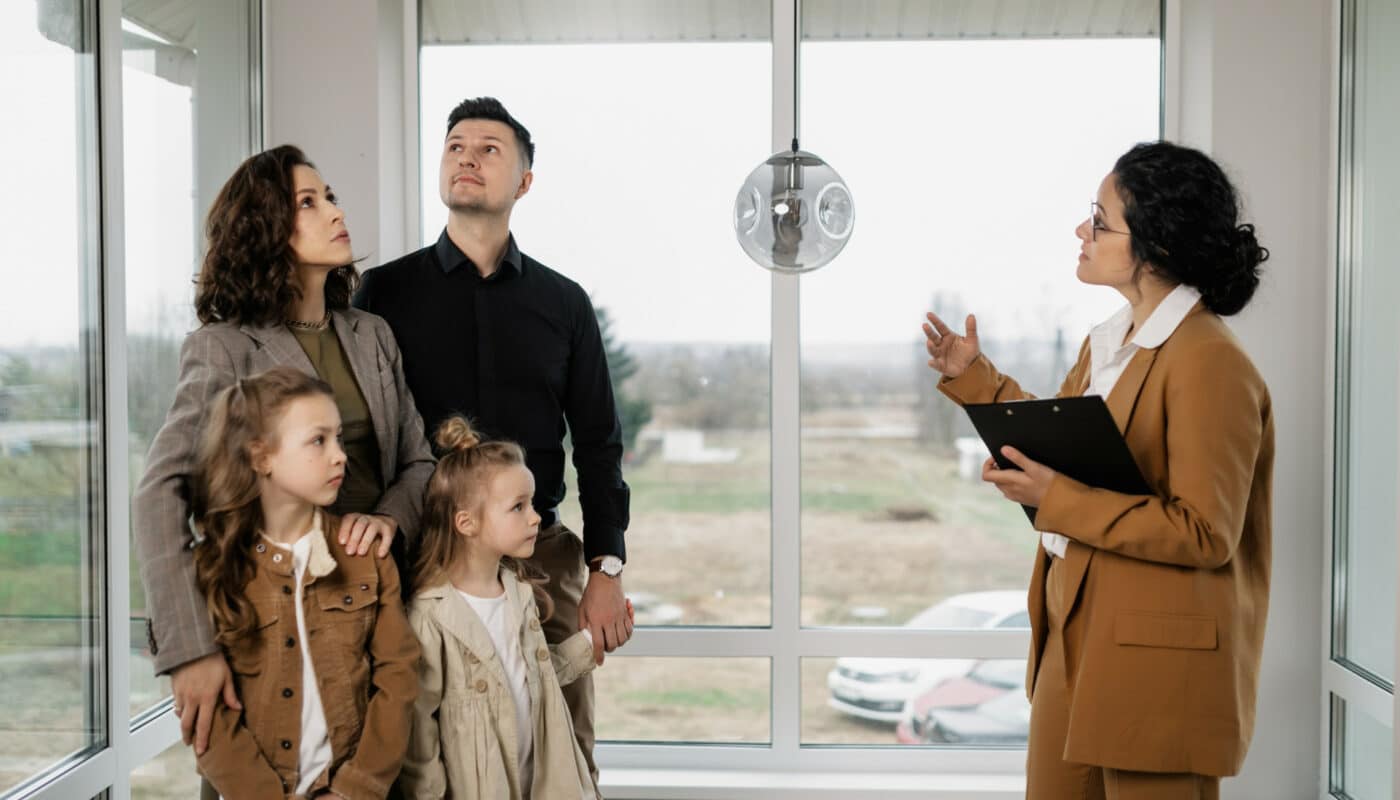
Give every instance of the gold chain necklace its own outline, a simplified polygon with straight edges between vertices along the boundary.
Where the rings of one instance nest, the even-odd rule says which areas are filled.
[[[306,331],[318,331],[326,329],[330,322],[331,318],[331,313],[328,309],[321,320],[313,322],[308,322],[290,319],[285,319],[284,322],[289,328]]]

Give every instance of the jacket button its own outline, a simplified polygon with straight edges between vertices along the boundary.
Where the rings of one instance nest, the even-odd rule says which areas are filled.
[[[475,688],[478,693],[486,693],[488,686],[487,682],[483,679],[478,679],[475,684]]]
[[[531,618],[529,626],[532,630],[536,631],[540,630],[540,622],[536,619]]]
[[[285,641],[285,645],[287,648],[291,648],[295,647],[296,643],[294,637],[288,637]]]
[[[539,648],[537,652],[537,657],[541,662],[548,661],[550,657],[549,649],[545,648]]]
[[[346,595],[343,600],[344,604],[349,605],[353,603],[352,596]]]
[[[292,588],[288,585],[283,585],[282,592],[287,595],[291,595],[293,593]]]
[[[262,553],[266,551],[266,547],[262,542],[256,545],[255,549],[258,553]]]
[[[285,698],[291,698],[295,692],[290,688],[284,688],[281,695]]]
[[[288,740],[283,739],[280,744],[283,750],[290,750],[293,744]]]
[[[367,583],[362,583],[359,588],[363,591],[368,591],[370,587]]]

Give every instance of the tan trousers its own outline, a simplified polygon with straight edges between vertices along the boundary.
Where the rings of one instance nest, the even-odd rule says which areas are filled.
[[[1069,706],[1068,678],[1065,666],[1066,641],[1073,652],[1079,634],[1074,621],[1066,628],[1065,619],[1073,601],[1061,559],[1053,558],[1046,580],[1046,605],[1049,629],[1045,649],[1039,662],[1032,703],[1027,762],[1027,800],[1219,800],[1219,778],[1199,775],[1133,772],[1063,761],[1063,750],[1068,728]]]
[[[546,589],[555,605],[553,616],[542,625],[548,643],[557,644],[577,632],[579,608],[588,573],[584,560],[582,539],[560,523],[541,531],[530,564],[547,574],[550,579]],[[588,766],[597,792],[598,771],[594,758],[594,692],[593,679],[591,673],[563,687],[563,693],[571,714],[575,735]]]

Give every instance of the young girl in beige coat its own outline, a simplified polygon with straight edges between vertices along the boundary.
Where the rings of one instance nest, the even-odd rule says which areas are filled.
[[[540,518],[531,505],[535,485],[520,446],[509,442],[483,442],[461,417],[446,420],[435,437],[443,456],[429,482],[414,583],[418,589],[409,608],[409,621],[423,648],[419,698],[415,707],[407,759],[399,782],[410,798],[594,800],[596,796],[584,756],[578,747],[561,687],[594,669],[592,642],[586,629],[554,647],[547,645],[540,623],[549,617],[553,606],[541,587],[545,576],[527,575],[522,560],[533,554]]]

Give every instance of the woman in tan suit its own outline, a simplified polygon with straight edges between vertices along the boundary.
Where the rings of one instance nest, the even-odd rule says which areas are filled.
[[[1271,479],[1275,436],[1266,385],[1221,318],[1241,311],[1258,287],[1259,266],[1268,256],[1248,224],[1239,224],[1237,193],[1218,165],[1199,151],[1161,142],[1137,146],[1121,157],[1100,185],[1091,216],[1075,230],[1082,244],[1076,276],[1085,283],[1114,287],[1129,305],[1092,330],[1058,395],[1101,394],[1154,494],[1126,495],[1086,486],[1006,448],[1005,454],[1020,470],[1000,470],[989,458],[982,475],[1009,499],[1038,509],[1034,526],[1042,533],[1028,592],[1033,632],[1027,684],[1032,703],[1026,795],[1034,800],[1076,798],[1216,798],[1221,777],[1239,772],[1251,738],[1269,589]],[[938,388],[960,405],[1031,397],[981,354],[973,315],[960,335],[931,312],[924,327],[931,367],[943,375]]]
[[[199,438],[215,395],[234,382],[277,366],[292,366],[331,385],[342,422],[347,474],[332,510],[343,519],[337,534],[347,553],[387,557],[396,534],[415,535],[422,510],[422,495],[434,464],[419,414],[404,378],[398,347],[385,320],[348,305],[358,280],[345,221],[334,194],[299,149],[286,144],[248,158],[230,177],[214,202],[207,219],[208,248],[196,287],[195,307],[202,326],[188,336],[182,348],[180,374],[173,405],[155,438],[133,504],[133,525],[148,606],[148,638],[157,673],[171,672],[175,706],[186,742],[203,754],[216,702],[240,708],[227,664],[218,647],[205,601],[196,585],[190,526],[189,483]]]

